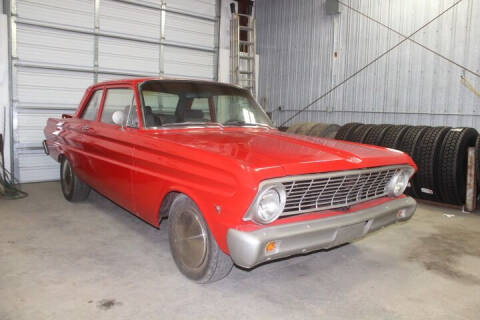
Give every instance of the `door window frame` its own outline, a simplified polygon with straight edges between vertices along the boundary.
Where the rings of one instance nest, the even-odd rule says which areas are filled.
[[[97,117],[97,121],[102,124],[111,126],[122,127],[116,124],[103,122],[101,121],[101,117],[103,113],[105,103],[108,93],[109,89],[129,89],[133,91],[137,116],[138,120],[138,127],[134,127],[126,126],[123,128],[128,129],[134,129],[139,130],[137,129],[143,128],[143,119],[141,119],[139,111],[139,107],[138,92],[136,87],[125,83],[117,84],[103,86],[104,90],[101,106]]]
[[[84,100],[83,104],[77,115],[77,119],[84,121],[98,121],[99,119],[99,115],[101,114],[101,110],[103,110],[103,106],[105,98],[106,98],[106,91],[104,86],[100,86],[93,88],[89,93],[88,97]],[[94,119],[86,119],[82,118],[83,114],[91,101],[91,100],[97,91],[102,91],[102,96],[100,100],[100,104],[99,104],[97,113]]]

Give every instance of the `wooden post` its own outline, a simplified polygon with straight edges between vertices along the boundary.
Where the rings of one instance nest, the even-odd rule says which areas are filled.
[[[478,174],[476,171],[476,151],[475,147],[469,147],[468,150],[467,176],[466,188],[465,211],[472,212],[476,209],[477,192],[476,183],[476,174]]]

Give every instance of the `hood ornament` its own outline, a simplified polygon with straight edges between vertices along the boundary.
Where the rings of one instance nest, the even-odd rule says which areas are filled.
[[[360,163],[363,161],[359,158],[355,157],[352,157],[348,158],[345,160],[351,163]]]

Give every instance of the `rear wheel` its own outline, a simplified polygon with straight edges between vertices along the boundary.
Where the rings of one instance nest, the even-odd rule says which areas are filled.
[[[200,211],[193,201],[185,195],[180,195],[175,198],[170,209],[168,230],[170,247],[175,263],[182,273],[188,278],[199,283],[208,283],[220,280],[229,274],[233,266],[233,262],[231,258],[222,251],[219,247]]]
[[[75,202],[81,201],[86,199],[90,192],[90,187],[84,182],[76,175],[70,162],[68,158],[64,157],[61,163],[60,171],[62,191],[64,196],[68,201]]]

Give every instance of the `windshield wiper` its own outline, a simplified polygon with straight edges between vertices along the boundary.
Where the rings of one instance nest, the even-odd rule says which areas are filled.
[[[216,122],[209,122],[195,121],[197,122],[191,121],[186,121],[186,122],[166,123],[161,125],[161,127],[174,127],[193,126],[217,126],[222,127],[224,126],[220,123]]]
[[[242,120],[231,120],[233,121],[228,121],[223,124],[226,126],[257,126],[270,128],[270,126],[266,124],[260,123],[252,123],[246,122]]]

